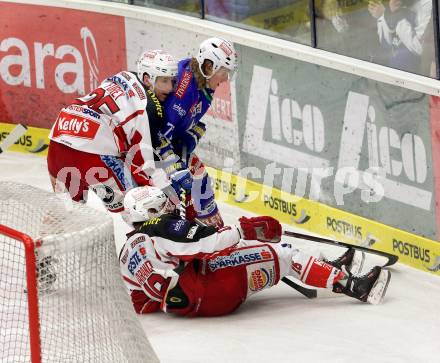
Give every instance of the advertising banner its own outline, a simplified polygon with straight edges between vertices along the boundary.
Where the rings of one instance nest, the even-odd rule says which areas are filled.
[[[124,17],[59,8],[0,2],[0,122],[21,123],[32,126],[50,128],[61,108],[77,97],[89,92],[108,76],[126,68],[125,36]]]
[[[296,197],[277,188],[272,188],[222,170],[217,170],[209,168],[209,172],[214,182],[214,188],[217,200],[224,201],[258,215],[270,215],[282,222],[298,228],[352,244],[379,250],[397,255],[400,262],[427,272],[440,276],[440,243],[432,240],[385,225],[379,222],[373,221],[318,202]]]
[[[238,46],[241,62],[237,80],[237,117],[239,121],[241,168],[255,166],[255,170],[246,170],[245,175],[255,181],[274,186],[295,195],[313,200],[429,238],[436,239],[435,201],[431,152],[431,136],[429,118],[429,97],[423,94],[269,53],[243,46]]]
[[[235,115],[235,105],[233,102],[236,96],[232,96],[235,89],[235,83],[225,83],[218,87],[215,93],[211,106],[203,120],[207,125],[207,132],[203,140],[198,147],[197,152],[203,155],[203,159],[206,164],[219,168],[227,168],[234,172],[239,172],[240,156],[238,142],[238,130],[237,119]]]
[[[432,157],[433,169],[435,180],[435,184],[434,189],[436,197],[435,203],[436,209],[437,237],[438,241],[440,238],[440,97],[430,96],[430,112],[431,128],[432,150]]]
[[[49,129],[44,128],[28,127],[26,133],[22,136],[12,145],[7,149],[10,151],[22,152],[36,154],[43,156],[47,156],[48,149],[49,143]],[[4,123],[0,123],[0,142],[2,142],[16,126],[16,124]]]

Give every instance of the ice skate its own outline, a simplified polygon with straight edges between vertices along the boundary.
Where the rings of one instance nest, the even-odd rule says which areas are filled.
[[[342,293],[346,295],[357,299],[363,302],[368,302],[375,305],[381,302],[386,293],[391,276],[390,271],[377,266],[376,266],[366,274],[361,276],[356,276],[344,269],[347,275],[347,277],[336,283],[333,288],[333,292],[338,293]]]
[[[365,253],[361,251],[357,251],[357,250],[353,248],[349,248],[343,255],[334,260],[330,260],[324,259],[324,263],[325,262],[341,270],[344,265],[351,273],[355,275],[360,273],[362,269],[364,263],[365,257]]]

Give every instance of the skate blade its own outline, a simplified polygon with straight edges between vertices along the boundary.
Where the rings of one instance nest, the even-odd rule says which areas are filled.
[[[368,296],[367,301],[368,302],[374,305],[376,305],[380,303],[385,295],[390,281],[391,276],[391,272],[388,270],[382,269],[382,270],[374,284]]]
[[[355,251],[355,253],[351,264],[349,268],[350,272],[355,275],[360,274],[362,270],[364,264],[365,258],[365,253],[361,251]]]

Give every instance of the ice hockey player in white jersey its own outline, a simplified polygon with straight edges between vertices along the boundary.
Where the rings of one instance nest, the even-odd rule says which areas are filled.
[[[52,127],[47,162],[54,190],[57,182],[58,189],[67,190],[74,201],[86,201],[89,188],[95,191],[102,200],[108,210],[112,212],[119,212],[123,210],[123,197],[126,191],[134,186],[152,184],[151,174],[154,169],[153,149],[151,145],[150,124],[161,124],[164,116],[161,104],[173,89],[177,72],[177,63],[171,55],[161,50],[153,50],[142,53],[137,65],[137,74],[127,71],[123,71],[106,79],[94,90],[85,96],[78,98],[70,105],[62,109]]]
[[[135,230],[128,235],[128,239],[121,251],[119,257],[122,276],[129,290],[136,313],[151,313],[159,310],[186,316],[212,316],[228,314],[238,308],[245,300],[258,291],[275,286],[283,276],[291,276],[311,286],[330,289],[336,293],[341,293],[364,302],[379,303],[385,294],[390,278],[390,272],[378,266],[362,276],[351,274],[350,269],[354,259],[353,248],[347,251],[335,261],[321,261],[312,256],[297,249],[288,241],[281,241],[282,227],[278,221],[268,216],[248,218],[241,217],[238,224],[222,227],[204,226],[180,218],[175,207],[160,189],[146,186],[133,189],[127,193],[124,204],[134,223]]]

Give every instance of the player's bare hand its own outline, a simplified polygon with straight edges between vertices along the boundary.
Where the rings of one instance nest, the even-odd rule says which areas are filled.
[[[371,0],[373,1],[369,1],[368,8],[368,10],[373,17],[377,19],[384,15],[384,11],[385,13],[385,8],[381,2],[379,1]]]
[[[389,0],[389,7],[391,12],[394,12],[398,10],[402,5],[401,1],[399,0]]]

